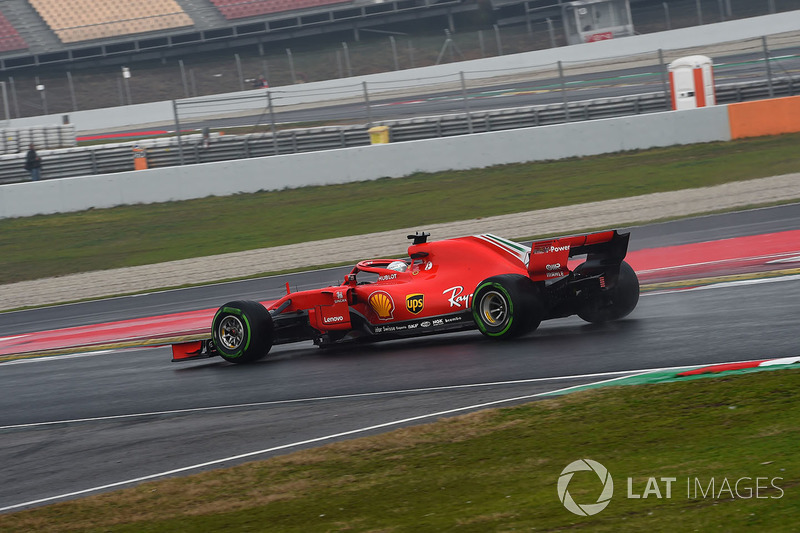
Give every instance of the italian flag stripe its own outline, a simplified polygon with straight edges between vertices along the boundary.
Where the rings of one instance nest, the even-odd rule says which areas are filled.
[[[519,252],[525,253],[529,250],[523,246],[516,243],[491,234],[485,234],[484,237],[511,248]]]

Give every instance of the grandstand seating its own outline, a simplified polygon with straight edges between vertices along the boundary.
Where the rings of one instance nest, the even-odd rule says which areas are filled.
[[[173,0],[28,0],[62,42],[67,43],[190,26],[194,24],[187,13]]]
[[[4,15],[0,12],[0,52],[10,51],[24,49],[28,48],[28,45]]]
[[[349,3],[353,0],[210,0],[227,20],[230,20],[281,12],[291,11],[335,4]]]

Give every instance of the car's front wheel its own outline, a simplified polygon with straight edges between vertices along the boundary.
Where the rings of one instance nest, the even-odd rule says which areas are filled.
[[[543,311],[539,287],[529,277],[513,274],[507,274],[489,278],[480,283],[474,292],[472,307],[473,317],[481,333],[488,337],[499,339],[512,338],[535,330],[539,325],[543,317]]]
[[[212,324],[212,335],[215,349],[225,360],[235,363],[250,363],[258,360],[267,355],[274,341],[274,328],[271,315],[260,303],[252,301],[233,301],[221,306],[214,317]]]

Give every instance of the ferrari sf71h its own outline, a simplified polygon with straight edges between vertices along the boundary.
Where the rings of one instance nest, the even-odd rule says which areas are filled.
[[[620,319],[632,312],[639,299],[639,282],[633,269],[624,261],[630,234],[606,231],[597,233],[534,241],[530,247],[489,234],[427,242],[428,233],[411,234],[407,260],[375,259],[358,262],[340,285],[305,291],[289,292],[279,300],[261,303],[252,301],[232,301],[221,306],[213,318],[210,338],[173,345],[173,360],[178,361],[218,355],[232,363],[250,363],[265,357],[273,345],[308,340],[322,347],[343,343],[394,339],[477,328],[484,336],[495,339],[506,339],[532,332],[544,320],[576,314],[584,320],[595,323]],[[575,256],[586,256],[585,260],[572,268]]]

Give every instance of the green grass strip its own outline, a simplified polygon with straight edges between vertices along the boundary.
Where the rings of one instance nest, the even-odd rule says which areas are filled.
[[[695,369],[693,368],[687,368],[649,372],[630,376],[613,381],[613,386],[648,385],[671,382],[690,381],[699,379],[714,378],[720,377],[723,374],[719,372],[710,372],[699,374],[695,374],[684,376],[677,376],[681,372]],[[746,368],[734,370],[728,370],[724,372],[724,377],[762,372],[780,370],[800,370],[800,363],[796,364],[792,364]],[[605,387],[609,385],[602,383],[588,385],[569,390],[568,393],[574,393],[580,391]],[[554,393],[557,395],[563,393]]]
[[[317,531],[465,532],[574,530],[595,532],[640,531],[794,531],[800,518],[800,455],[796,454],[800,430],[800,372],[792,369],[746,375],[632,387],[615,387],[586,391],[514,407],[485,411],[295,453],[231,468],[141,485],[121,491],[0,516],[0,529],[6,533],[46,531],[133,532],[279,531],[287,533]],[[608,507],[595,516],[577,516],[565,510],[557,496],[557,481],[564,467],[583,457],[602,463],[613,477],[615,491]],[[577,503],[594,503],[603,489],[594,472],[577,472],[569,483],[568,490]],[[641,498],[652,477],[659,486],[660,499],[651,491],[647,498]],[[669,499],[662,478],[674,478]],[[735,493],[724,488],[741,480]],[[627,498],[629,477],[633,494],[640,498]]]

